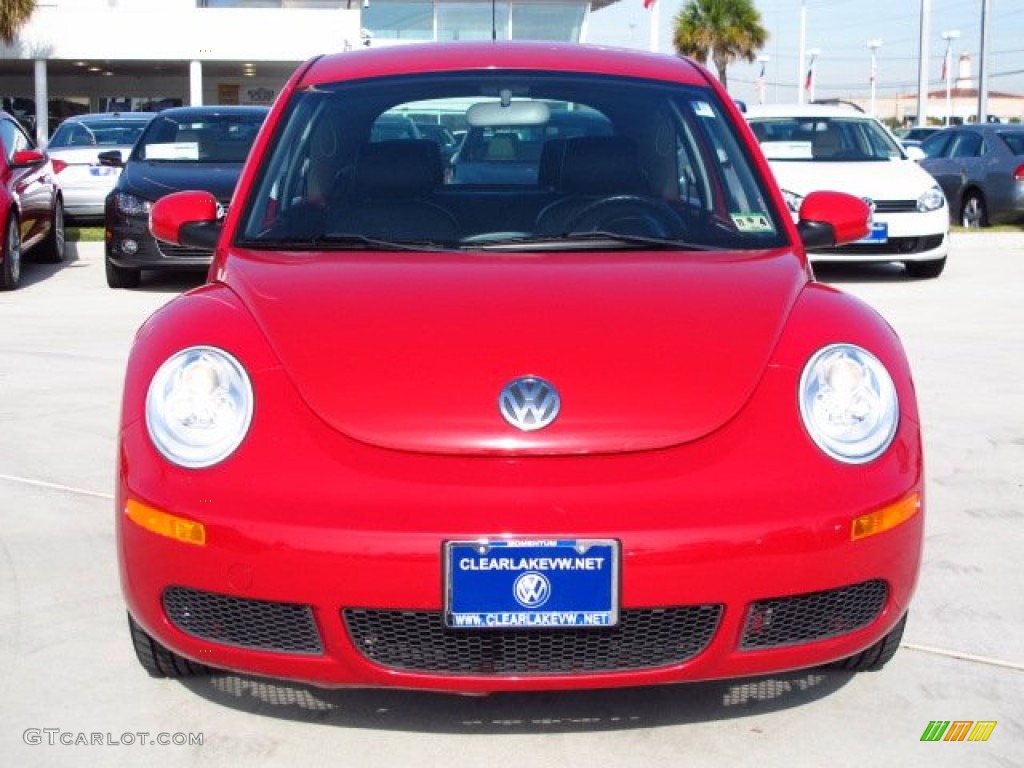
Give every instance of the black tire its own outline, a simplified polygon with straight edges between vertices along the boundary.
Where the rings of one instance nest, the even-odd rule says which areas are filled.
[[[50,234],[44,242],[39,252],[38,260],[48,263],[59,263],[64,261],[66,254],[66,240],[65,219],[62,199],[58,196],[55,202]]]
[[[128,619],[131,637],[137,658],[142,666],[152,678],[178,678],[204,676],[210,674],[212,670],[208,667],[185,658],[169,650],[147,634],[129,614]]]
[[[966,193],[963,199],[961,210],[961,225],[966,228],[980,228],[989,226],[987,207],[984,197],[978,190],[973,190]]]
[[[138,287],[141,281],[141,270],[137,269],[119,267],[111,262],[108,256],[105,260],[105,266],[106,278],[108,286],[113,289],[128,289]]]
[[[908,276],[917,279],[930,279],[939,277],[943,272],[946,262],[946,256],[939,259],[924,261],[911,261],[905,262],[905,266]]]
[[[2,249],[2,263],[0,263],[0,290],[13,290],[17,288],[20,282],[21,272],[21,251],[20,228],[18,220],[13,211],[8,214],[6,230],[0,239],[0,249]]]
[[[908,614],[904,614],[898,623],[889,633],[876,643],[860,653],[833,663],[829,667],[836,669],[854,672],[876,671],[881,669],[892,659],[899,647],[904,631]]]

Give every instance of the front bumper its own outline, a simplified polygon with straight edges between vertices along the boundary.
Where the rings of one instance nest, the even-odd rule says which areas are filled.
[[[135,216],[111,215],[109,200],[105,216],[105,252],[107,260],[119,267],[126,268],[158,270],[192,270],[208,268],[212,260],[212,251],[175,245],[157,241],[152,235],[149,229],[147,216]]]
[[[236,454],[219,466],[198,472],[170,467],[155,453],[139,421],[122,427],[117,511],[122,584],[129,610],[146,631],[177,653],[212,666],[327,686],[391,686],[457,691],[608,687],[744,676],[813,666],[858,653],[884,636],[907,610],[919,567],[923,513],[878,536],[851,542],[851,519],[923,491],[919,426],[904,418],[894,444],[881,459],[861,467],[840,466],[820,453],[803,433],[796,415],[772,406],[792,399],[794,372],[772,369],[740,416],[714,435],[689,446],[629,455],[516,459],[426,456],[366,447],[332,431],[310,413],[280,369],[266,369],[252,375],[263,403],[248,438]],[[444,587],[443,545],[451,539],[613,538],[621,543],[621,626],[617,629],[446,630],[441,627]],[[123,514],[129,500],[203,523],[206,546],[182,543],[145,530]],[[779,629],[781,618],[796,616],[796,629]]]
[[[815,261],[887,262],[892,261],[934,261],[944,259],[948,253],[949,243],[949,216],[947,206],[926,213],[916,212],[876,212],[873,217],[874,222],[886,224],[888,233],[886,242],[861,242],[848,244],[837,248],[813,252],[809,256]]]

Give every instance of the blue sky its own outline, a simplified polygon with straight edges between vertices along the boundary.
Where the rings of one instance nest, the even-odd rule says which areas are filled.
[[[881,97],[917,91],[921,0],[805,0],[807,12],[807,48],[821,49],[816,70],[816,98],[865,96],[869,93],[870,63],[869,39],[882,40],[877,56],[877,95]],[[799,39],[801,0],[754,0],[770,38],[762,53],[771,59],[766,63],[767,102],[795,102],[799,80]],[[1024,94],[1024,0],[990,0],[989,90]],[[941,35],[944,30],[959,30],[961,36],[952,45],[954,61],[964,51],[972,56],[972,75],[978,77],[982,0],[931,0],[931,26],[928,75],[930,89],[943,89],[942,62],[946,44]],[[591,15],[588,42],[644,49],[649,49],[650,17],[641,0],[623,0]],[[760,65],[737,62],[728,71],[730,90],[736,98],[757,101],[755,81]],[[686,0],[655,0],[660,4],[661,52],[673,53],[670,36],[674,18]]]

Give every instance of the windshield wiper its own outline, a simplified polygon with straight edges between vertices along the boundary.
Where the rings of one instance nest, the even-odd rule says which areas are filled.
[[[394,241],[348,233],[323,233],[307,237],[276,237],[272,238],[262,237],[242,242],[246,247],[259,248],[282,248],[298,250],[374,250],[397,251],[441,251],[446,249],[441,245],[431,241]]]
[[[489,239],[479,236],[463,242],[463,248],[477,248],[485,250],[516,250],[526,246],[535,247],[539,250],[551,250],[563,248],[567,245],[584,245],[589,247],[600,248],[629,246],[647,249],[661,249],[709,250],[710,246],[693,243],[678,239],[620,233],[605,231],[589,231],[585,232],[571,232],[555,235],[503,237],[499,236]]]

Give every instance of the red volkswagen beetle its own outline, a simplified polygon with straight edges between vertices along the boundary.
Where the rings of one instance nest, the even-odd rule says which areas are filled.
[[[680,58],[573,45],[501,42],[368,49],[309,60],[285,86],[256,140],[225,218],[208,192],[179,192],[157,201],[150,216],[153,234],[173,244],[216,249],[208,283],[170,302],[143,325],[128,361],[120,430],[116,512],[122,582],[135,652],[151,675],[182,676],[223,669],[334,686],[390,686],[466,692],[614,687],[753,675],[833,663],[858,671],[882,667],[899,645],[919,566],[923,520],[923,462],[915,393],[904,352],[890,325],[859,301],[814,281],[805,252],[865,236],[868,210],[859,199],[826,191],[808,195],[794,224],[753,137],[729,97],[705,70]],[[517,164],[515,181],[459,183],[429,138],[386,139],[372,131],[380,116],[397,114],[476,133],[482,146],[473,163]]]

